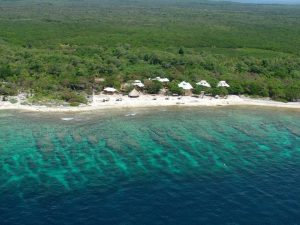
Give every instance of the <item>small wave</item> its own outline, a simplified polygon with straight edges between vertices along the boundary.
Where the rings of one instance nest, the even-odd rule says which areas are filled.
[[[133,116],[134,116],[138,113],[130,113],[125,115],[126,117]]]
[[[66,121],[70,121],[74,119],[75,118],[70,118],[72,117],[68,118],[61,118],[61,120]]]

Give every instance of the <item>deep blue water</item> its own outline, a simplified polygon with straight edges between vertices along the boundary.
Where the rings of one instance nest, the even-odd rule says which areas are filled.
[[[243,3],[247,3],[264,4],[300,4],[300,0],[233,0],[231,1]]]
[[[300,224],[300,111],[292,111],[257,108],[221,108],[191,108],[183,109],[173,108],[145,110],[67,114],[46,114],[0,111],[0,225],[21,224],[25,225],[54,224],[207,224]],[[61,120],[65,117],[75,119],[68,121]]]

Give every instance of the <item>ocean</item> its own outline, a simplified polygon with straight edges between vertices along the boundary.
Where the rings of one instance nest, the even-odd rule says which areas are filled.
[[[234,2],[246,3],[261,4],[300,4],[300,0],[231,0]]]
[[[108,110],[76,113],[47,113],[12,111],[0,111],[0,225],[36,225],[53,224],[61,225],[132,224],[145,225],[168,224],[177,225],[208,224],[291,225],[300,224],[300,111],[253,107],[205,107],[185,108],[172,107],[168,108]]]

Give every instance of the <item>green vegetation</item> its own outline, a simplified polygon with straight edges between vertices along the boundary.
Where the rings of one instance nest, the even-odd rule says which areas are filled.
[[[145,83],[145,89],[147,93],[152,94],[158,94],[163,87],[162,83],[158,81],[154,80],[155,81],[147,80]]]
[[[168,88],[172,95],[173,94],[182,95],[184,92],[182,88],[178,87],[179,82],[173,81],[172,82],[168,84]]]
[[[92,94],[92,89],[101,90],[105,85],[120,88],[122,83],[135,79],[144,80],[158,76],[170,78],[169,91],[180,94],[183,92],[175,86],[179,81],[184,80],[194,83],[203,79],[215,86],[219,80],[225,80],[231,85],[229,89],[220,93],[241,94],[269,97],[275,99],[292,101],[300,98],[300,6],[256,5],[202,1],[158,0],[147,1],[143,0],[98,0],[74,1],[70,0],[52,1],[8,1],[0,0],[0,95],[15,95],[19,90],[34,94],[36,99],[47,98],[68,101],[74,105],[87,102],[85,96]],[[158,84],[152,83],[147,86],[149,93],[156,93]],[[94,83],[95,77],[105,78],[105,82],[100,84]],[[216,93],[221,90],[212,89],[211,92]]]
[[[219,88],[214,88],[212,92],[213,95],[225,96],[228,95],[228,91],[227,88],[221,87],[217,87]]]

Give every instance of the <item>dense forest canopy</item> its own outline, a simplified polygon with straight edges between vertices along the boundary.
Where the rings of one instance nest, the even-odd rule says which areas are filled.
[[[72,101],[83,101],[82,96],[91,92],[92,86],[98,90],[107,85],[120,88],[121,83],[136,79],[144,80],[150,77],[163,76],[172,79],[170,86],[183,79],[194,83],[202,79],[206,79],[215,85],[218,80],[227,80],[232,86],[227,91],[233,94],[245,94],[271,97],[275,99],[292,100],[300,99],[300,6],[284,5],[261,5],[199,0],[84,0],[39,1],[35,0],[0,0],[0,95],[11,95],[21,91],[29,91],[35,94],[35,98],[51,98]],[[104,77],[106,81],[102,84],[94,84],[94,77]]]

